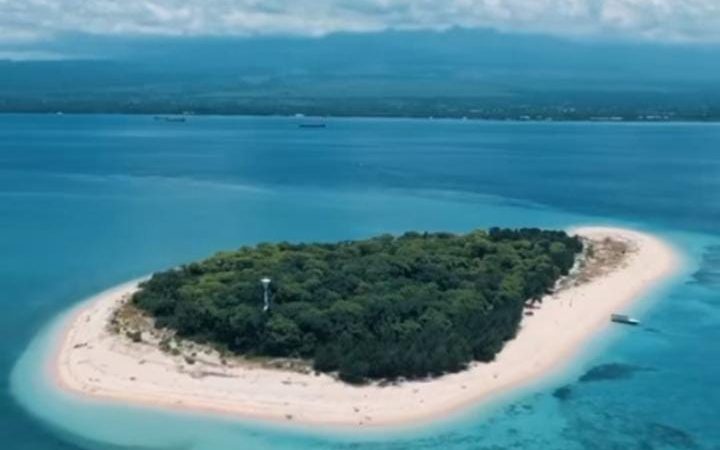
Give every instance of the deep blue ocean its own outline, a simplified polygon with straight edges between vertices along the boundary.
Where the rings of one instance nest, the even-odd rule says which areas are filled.
[[[297,119],[193,117],[183,124],[158,121],[146,116],[79,116],[1,115],[0,120],[0,444],[1,450],[140,449],[222,450],[227,449],[295,449],[606,450],[720,449],[720,124],[519,123],[423,120],[331,119],[326,129],[300,129]],[[644,322],[639,328],[615,326],[598,336],[580,357],[547,378],[494,401],[429,425],[368,432],[294,428],[81,400],[62,394],[48,384],[46,355],[53,344],[59,316],[88,296],[127,280],[245,244],[269,240],[339,240],[412,230],[466,231],[495,225],[563,228],[580,224],[615,224],[653,232],[669,240],[684,256],[683,272],[637,303],[631,312]]]

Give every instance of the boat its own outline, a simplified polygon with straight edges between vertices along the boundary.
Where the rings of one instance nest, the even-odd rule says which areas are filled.
[[[627,315],[621,314],[612,314],[611,319],[612,322],[630,325],[638,325],[640,324],[639,320],[638,320]]]
[[[182,116],[156,116],[153,118],[157,121],[174,122],[176,122],[181,123],[186,122],[186,118]]]
[[[301,128],[326,128],[326,124],[324,123],[302,123],[298,125],[300,129]]]

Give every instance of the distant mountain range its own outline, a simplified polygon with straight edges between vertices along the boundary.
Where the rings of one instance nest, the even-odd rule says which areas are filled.
[[[57,112],[241,114],[294,114],[352,116],[463,117],[474,118],[536,120],[720,120],[720,46],[577,41],[534,35],[505,34],[482,30],[455,29],[445,32],[387,32],[371,34],[338,34],[320,38],[234,38],[116,39],[67,36],[57,41],[50,50],[66,55],[65,59],[46,61],[0,61],[0,112]]]

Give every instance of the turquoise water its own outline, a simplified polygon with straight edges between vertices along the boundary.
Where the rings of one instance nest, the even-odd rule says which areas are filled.
[[[0,449],[66,450],[71,449],[488,449],[720,449],[720,153],[720,126],[693,124],[556,124],[383,120],[330,120],[327,130],[298,129],[293,119],[196,117],[185,123],[157,123],[149,117],[103,116],[0,116],[0,372],[4,383],[0,403]],[[264,240],[336,240],[414,229],[463,231],[492,225],[562,227],[590,223],[626,225],[661,234],[682,252],[686,262],[683,272],[638,303],[632,312],[644,320],[641,328],[612,327],[567,367],[528,387],[436,423],[401,429],[344,432],[276,426],[84,400],[62,394],[47,384],[45,359],[61,315],[87,297],[115,284],[223,249]]]

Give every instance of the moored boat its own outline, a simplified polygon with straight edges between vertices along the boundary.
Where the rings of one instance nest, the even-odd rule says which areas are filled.
[[[630,325],[638,325],[640,324],[639,320],[638,320],[627,315],[621,314],[612,314],[611,317],[611,321],[618,323]]]

